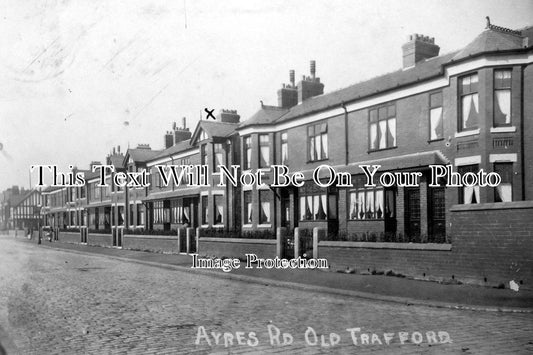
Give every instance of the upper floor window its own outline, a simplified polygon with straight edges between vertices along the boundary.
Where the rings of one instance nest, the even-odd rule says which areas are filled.
[[[430,95],[430,135],[429,139],[434,140],[443,139],[443,106],[442,102],[443,100],[442,96],[442,92],[438,92]]]
[[[495,202],[508,202],[512,201],[512,189],[513,167],[513,163],[494,163],[494,172],[498,173],[501,177],[501,181],[499,185],[495,189]]]
[[[204,144],[202,145],[201,146],[201,165],[206,165],[207,163],[207,146],[208,145]]]
[[[496,70],[494,73],[494,127],[511,125],[511,70]]]
[[[394,103],[389,105],[369,110],[369,124],[370,130],[369,139],[370,150],[377,150],[389,148],[396,146],[396,107]]]
[[[309,126],[308,127],[308,160],[311,161],[323,160],[328,158],[328,142],[327,127],[327,123],[321,123]]]
[[[459,83],[460,106],[460,110],[458,130],[461,131],[478,128],[479,114],[478,78],[478,73],[460,78]]]
[[[223,165],[224,163],[224,152],[223,145],[220,143],[215,143],[214,146],[214,159],[215,167],[216,169],[219,165]]]
[[[252,145],[251,138],[250,136],[243,138],[243,151],[244,155],[243,160],[244,169],[246,170],[251,168]]]
[[[281,164],[286,165],[288,161],[288,134],[287,132],[283,132],[282,134],[281,132]]]
[[[263,134],[259,135],[259,168],[263,168],[271,166],[270,165],[270,138],[268,134]]]

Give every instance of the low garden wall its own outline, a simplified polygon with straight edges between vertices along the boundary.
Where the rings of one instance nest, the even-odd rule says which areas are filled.
[[[246,259],[246,254],[255,254],[260,258],[272,258],[276,257],[277,249],[277,239],[257,239],[235,238],[222,238],[200,237],[199,240],[199,255],[206,256],[210,256]]]
[[[87,244],[90,245],[95,246],[112,247],[113,243],[112,233],[101,234],[99,233],[91,233],[89,232],[87,236]]]
[[[80,243],[81,239],[80,234],[80,232],[68,232],[60,231],[59,234],[59,242],[68,243]]]
[[[178,235],[169,235],[165,236],[159,235],[141,235],[125,234],[123,238],[123,248],[126,249],[138,250],[155,252],[168,253],[176,254],[180,252],[179,250]]]
[[[463,205],[453,206],[450,211],[450,230],[451,244],[347,242],[320,241],[318,245],[318,254],[320,258],[326,258],[334,270],[354,269],[358,272],[384,272],[389,271],[411,277],[423,279],[452,280],[490,286],[509,285],[509,281],[513,280],[527,289],[533,289],[533,201]]]

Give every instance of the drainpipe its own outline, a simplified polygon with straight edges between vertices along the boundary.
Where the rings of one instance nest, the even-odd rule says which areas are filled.
[[[344,122],[345,130],[344,128],[345,134],[345,165],[347,166],[349,162],[349,154],[348,135],[348,114],[346,106],[343,100],[341,103],[341,107],[343,108],[344,112]]]

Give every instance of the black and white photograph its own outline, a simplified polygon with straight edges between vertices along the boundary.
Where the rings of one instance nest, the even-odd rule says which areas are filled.
[[[0,354],[533,354],[533,1],[379,0],[375,1],[187,0],[0,0]]]

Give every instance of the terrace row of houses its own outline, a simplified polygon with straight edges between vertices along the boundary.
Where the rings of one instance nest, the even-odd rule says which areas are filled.
[[[61,228],[85,228],[101,233],[113,233],[113,245],[121,246],[120,234],[112,231],[120,229],[166,233],[184,227],[245,231],[274,231],[279,227],[311,229],[315,227],[326,229],[330,240],[360,233],[407,236],[410,241],[422,240],[445,243],[450,229],[449,211],[452,205],[533,200],[533,27],[513,30],[488,24],[486,29],[462,50],[442,55],[433,38],[415,34],[402,46],[404,68],[324,95],[324,85],[316,73],[315,61],[311,61],[310,74],[296,83],[294,71],[290,71],[289,82],[278,90],[278,104],[274,106],[262,105],[254,115],[243,121],[235,110],[222,110],[215,121],[200,121],[192,132],[186,125],[185,119],[164,134],[164,149],[156,150],[143,144],[122,152],[115,147],[102,163],[113,165],[117,172],[150,170],[150,186],[145,188],[121,188],[109,182],[107,187],[97,187],[99,176],[90,168],[84,172],[87,184],[82,187],[49,187],[42,192],[44,224]],[[161,164],[182,165],[207,165],[211,174],[218,165],[241,165],[241,172],[263,170],[265,186],[217,186],[219,177],[210,175],[210,187],[194,187],[171,183],[164,187],[154,166]],[[428,187],[429,165],[449,164],[460,173],[483,171],[499,173],[502,180],[498,187]],[[366,187],[361,164],[381,165],[378,175],[384,172],[422,172],[419,187]],[[351,175],[353,187],[320,187],[311,180],[314,169],[324,164]],[[269,167],[274,164],[283,164],[304,174],[305,183],[302,187],[269,188],[272,178]]]

